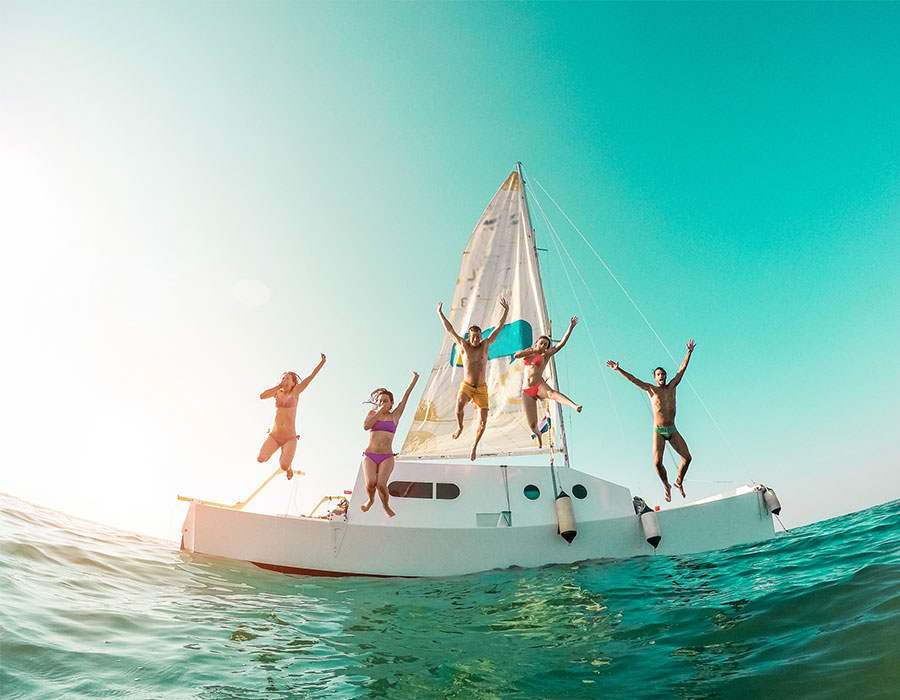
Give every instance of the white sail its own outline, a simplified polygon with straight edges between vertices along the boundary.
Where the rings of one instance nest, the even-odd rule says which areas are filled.
[[[513,360],[514,353],[531,345],[538,336],[550,333],[532,229],[519,171],[512,171],[483,213],[465,249],[451,306],[446,316],[457,332],[464,338],[472,324],[480,326],[486,339],[503,313],[498,299],[505,297],[511,305],[506,324],[490,350],[487,371],[490,412],[486,429],[478,448],[478,456],[533,454],[539,451],[524,414],[521,393],[523,374],[522,360]],[[466,405],[463,434],[456,441],[450,437],[456,428],[455,407],[464,371],[457,346],[435,317],[434,333],[443,335],[442,345],[403,447],[401,459],[436,459],[469,457],[477,425],[477,409],[472,402]],[[564,440],[560,441],[558,405],[553,402],[538,401],[539,421],[549,418],[550,429],[542,435],[544,450],[565,451]],[[546,374],[550,385],[555,386],[552,361]]]

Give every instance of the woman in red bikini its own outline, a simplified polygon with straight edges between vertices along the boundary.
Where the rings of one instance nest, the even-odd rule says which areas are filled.
[[[298,397],[308,386],[322,368],[326,360],[325,354],[321,354],[321,360],[308,377],[301,381],[297,374],[289,371],[284,373],[279,384],[261,393],[260,399],[275,398],[276,412],[273,426],[261,448],[257,460],[261,463],[266,462],[279,448],[281,449],[280,468],[285,471],[288,481],[294,477],[291,465],[297,448],[296,419]]]
[[[390,518],[396,514],[389,506],[389,495],[387,487],[387,481],[394,467],[394,457],[396,453],[392,453],[392,444],[394,435],[410,394],[419,377],[414,370],[411,381],[397,406],[393,409],[394,401],[392,393],[384,388],[379,388],[372,392],[369,402],[376,407],[368,412],[363,423],[364,430],[370,432],[369,444],[366,450],[362,453],[364,457],[363,464],[366,482],[366,490],[369,500],[360,507],[364,513],[374,504],[376,490],[380,497],[385,511]]]
[[[551,356],[560,351],[565,345],[578,321],[578,316],[571,318],[570,325],[558,345],[553,348],[550,338],[544,335],[540,336],[532,348],[528,348],[515,353],[514,358],[523,358],[524,370],[524,379],[522,393],[522,401],[529,427],[538,441],[538,446],[542,447],[541,434],[538,425],[536,402],[538,398],[546,400],[553,400],[573,408],[578,412],[582,412],[582,406],[576,404],[564,394],[550,388],[543,377],[543,371]]]

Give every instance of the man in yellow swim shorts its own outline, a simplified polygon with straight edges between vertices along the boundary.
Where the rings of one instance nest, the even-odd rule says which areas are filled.
[[[479,424],[470,457],[474,462],[476,456],[477,446],[484,432],[487,421],[489,402],[486,381],[486,371],[489,348],[499,335],[501,329],[505,323],[509,308],[505,299],[501,298],[499,302],[503,309],[500,321],[487,339],[482,339],[482,329],[475,324],[468,329],[468,338],[462,338],[455,330],[442,312],[442,301],[437,304],[437,312],[447,333],[455,340],[462,353],[464,373],[464,380],[461,384],[457,399],[456,414],[458,428],[451,437],[455,439],[459,437],[463,429],[464,406],[472,400],[479,409]]]

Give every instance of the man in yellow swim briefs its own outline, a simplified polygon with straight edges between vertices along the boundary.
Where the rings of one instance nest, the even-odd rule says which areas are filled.
[[[437,312],[447,333],[455,340],[462,354],[464,374],[464,380],[461,384],[457,400],[456,413],[458,428],[451,437],[455,439],[459,437],[463,429],[464,407],[471,399],[480,410],[478,429],[469,459],[475,461],[477,446],[486,427],[489,404],[486,380],[486,369],[490,345],[496,340],[505,322],[509,309],[506,299],[500,298],[499,302],[503,309],[500,321],[487,339],[482,339],[482,329],[475,324],[468,329],[468,338],[462,338],[454,329],[442,311],[442,301],[437,304]]]

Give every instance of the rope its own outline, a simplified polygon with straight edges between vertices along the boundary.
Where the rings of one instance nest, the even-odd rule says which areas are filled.
[[[598,352],[589,323],[585,314],[579,297],[575,290],[573,283],[560,252],[560,245],[565,251],[573,268],[588,292],[595,306],[600,311],[598,304],[587,284],[552,225],[540,203],[534,195],[533,189],[528,186],[531,191],[532,199],[537,206],[548,229],[551,233],[550,239],[553,244],[559,258],[564,273],[568,282],[580,314],[585,326],[596,362],[602,368],[603,364]],[[624,440],[624,428],[620,417],[605,373],[601,371],[600,375],[604,383],[619,426],[622,439]],[[611,336],[612,332],[606,324]],[[600,312],[601,318],[606,318]],[[618,345],[613,337],[613,342]]]
[[[625,296],[629,300],[674,364],[677,361],[652,325],[631,296],[588,240],[556,201],[538,181],[534,181],[557,208],[607,271]],[[684,379],[687,384],[722,437],[737,462],[744,468],[742,460],[694,386],[689,379]],[[542,208],[540,213],[544,214]]]

